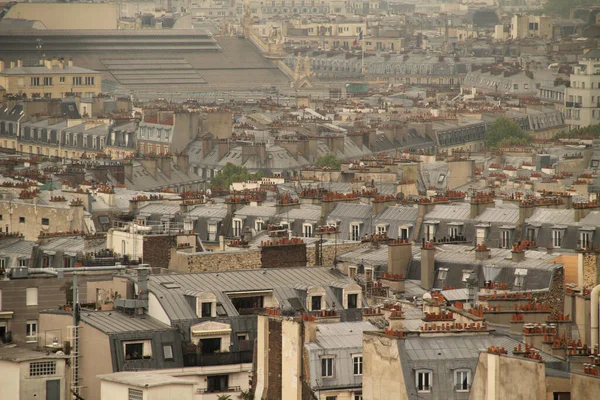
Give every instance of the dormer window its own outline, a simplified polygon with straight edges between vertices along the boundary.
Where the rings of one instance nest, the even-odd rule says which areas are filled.
[[[527,269],[517,268],[515,271],[515,278],[514,285],[515,289],[517,289],[521,290],[524,288],[527,274]]]
[[[234,218],[233,221],[233,236],[236,237],[240,237],[242,233],[243,226],[243,222],[242,219],[238,218]]]
[[[403,225],[398,228],[398,238],[404,240],[408,240],[410,236],[410,231],[412,227],[412,225]]]
[[[474,270],[468,270],[466,269],[462,271],[462,277],[461,281],[466,284],[467,280],[472,273],[474,273]]]
[[[447,276],[448,268],[439,268],[438,273],[438,280],[442,283],[444,283],[446,280]]]
[[[450,240],[454,240],[462,236],[463,234],[463,223],[457,222],[453,222],[449,224],[448,229],[448,235],[450,239]]]
[[[376,233],[380,235],[388,233],[387,232],[388,226],[389,224],[385,223],[387,224],[377,224],[376,227]]]
[[[255,220],[255,231],[258,232],[263,230],[264,228],[264,221],[262,219],[259,219]]]
[[[586,250],[592,249],[593,245],[593,236],[595,228],[593,227],[584,227],[579,230],[579,244],[580,242],[579,248]]]
[[[313,235],[313,224],[309,223],[304,223],[302,227],[302,231],[303,237],[307,238],[308,237],[312,237]]]
[[[507,249],[511,247],[512,245],[512,240],[514,228],[512,227],[501,227],[500,230],[501,235],[500,240],[500,247],[503,248]]]
[[[351,223],[349,228],[350,230],[349,235],[350,233],[350,240],[357,241],[361,240],[360,239],[360,228],[361,222],[355,222]]]
[[[552,247],[557,248],[561,248],[563,240],[565,229],[567,228],[561,227],[554,226],[556,227],[552,227],[551,233]]]
[[[437,221],[425,221],[425,226],[424,237],[426,241],[432,241],[435,239],[435,235],[437,230],[437,225],[440,223]]]
[[[489,229],[489,225],[476,225],[476,244],[478,245],[485,244],[487,237]]]

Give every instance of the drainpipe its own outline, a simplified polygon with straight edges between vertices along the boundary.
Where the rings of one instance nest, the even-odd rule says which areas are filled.
[[[599,320],[599,303],[600,289],[600,285],[596,285],[593,289],[590,295],[591,303],[591,347],[592,351],[598,351],[598,342]]]

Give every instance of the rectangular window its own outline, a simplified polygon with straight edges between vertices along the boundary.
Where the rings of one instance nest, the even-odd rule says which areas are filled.
[[[591,232],[581,232],[580,235],[581,249],[590,249],[592,248],[591,237]]]
[[[354,309],[358,308],[358,294],[349,294],[348,297],[348,309]]]
[[[360,240],[360,226],[357,224],[352,224],[350,227],[351,230],[350,235],[350,239],[354,241],[356,241]]]
[[[37,342],[37,321],[27,321],[26,324],[26,342],[30,343],[33,342]]]
[[[128,388],[128,400],[144,400],[143,391],[138,389]]]
[[[34,376],[39,376],[56,375],[56,361],[43,361],[41,362],[31,362],[29,365],[29,376],[33,377]]]
[[[82,77],[74,77],[72,78],[73,86],[81,86],[82,84]]]
[[[353,374],[356,375],[362,375],[363,367],[363,356],[361,355],[357,355],[353,356]]]
[[[95,81],[94,77],[85,77],[85,85],[92,86],[90,85],[94,85],[94,81]]]
[[[313,228],[312,224],[303,224],[303,237],[312,237],[313,233]]]
[[[25,223],[25,217],[19,217],[19,223]]]
[[[233,230],[233,236],[238,237],[240,237],[242,232],[242,221],[239,219],[234,219]]]
[[[26,291],[26,305],[29,306],[37,306],[38,304],[38,288],[27,288]]]
[[[385,225],[377,225],[376,230],[377,228],[377,234],[385,234],[387,230],[387,226]]]
[[[322,302],[322,297],[320,296],[312,296],[311,299],[311,311],[320,311],[322,306],[321,304]]]
[[[44,77],[44,86],[52,86],[53,84],[53,78],[51,77]]]
[[[28,266],[29,259],[24,258],[20,258],[18,262],[19,265],[17,266],[23,267]]]
[[[42,218],[41,220],[41,224],[44,225],[48,226],[49,224],[49,218]]]
[[[516,268],[515,273],[515,277],[514,286],[517,288],[522,288],[525,286],[525,282],[527,274],[527,269]]]
[[[163,345],[163,348],[164,360],[172,360],[174,359],[173,354],[173,349],[172,345]]]
[[[228,387],[228,375],[216,375],[212,376],[207,376],[207,392],[211,393],[218,392],[222,392],[227,391]]]
[[[552,246],[555,248],[560,248],[562,244],[562,230],[554,229],[556,230],[552,230]]]
[[[31,84],[29,85],[33,87],[36,86],[40,86],[40,82],[41,82],[39,77],[31,77],[30,82]]]
[[[142,359],[144,354],[143,352],[144,348],[144,344],[142,342],[138,342],[136,343],[125,343],[125,356],[126,360],[135,360]]]
[[[61,83],[65,83],[65,77],[63,76],[59,78],[59,82]]]
[[[511,247],[511,234],[510,230],[502,230],[501,233],[501,247],[503,248],[507,248]]]
[[[333,361],[334,361],[332,357],[327,357],[329,358],[322,358],[321,361],[321,376],[325,378],[332,378],[333,376]]]
[[[443,282],[446,280],[447,276],[448,268],[440,268],[438,271],[438,280],[442,282]]]
[[[431,388],[431,372],[429,371],[418,371],[416,375],[416,383],[417,391],[420,392],[430,392]]]
[[[210,302],[202,302],[201,305],[201,314],[203,318],[210,317],[212,316],[212,303]]]
[[[459,392],[464,392],[469,391],[471,382],[470,371],[468,370],[457,370],[454,375],[455,379],[454,378],[455,384],[455,390]]]

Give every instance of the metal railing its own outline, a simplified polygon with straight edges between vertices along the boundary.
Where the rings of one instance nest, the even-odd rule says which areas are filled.
[[[242,387],[238,386],[233,386],[231,387],[227,387],[219,388],[221,387],[213,388],[198,388],[196,391],[197,394],[216,393],[223,393],[240,392]]]
[[[188,367],[193,366],[205,366],[228,365],[247,363],[253,363],[253,351],[251,350],[244,351],[226,352],[197,354],[193,353],[184,354],[184,366]]]

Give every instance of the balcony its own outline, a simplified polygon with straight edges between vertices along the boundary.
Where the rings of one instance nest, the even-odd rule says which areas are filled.
[[[228,387],[202,388],[198,388],[196,391],[197,394],[218,393],[225,393],[240,392],[242,387],[238,386],[234,386],[232,387]]]
[[[197,366],[207,366],[230,365],[246,363],[253,363],[253,350],[246,350],[248,351],[226,352],[200,354],[192,353],[184,354],[184,364],[186,367]]]

